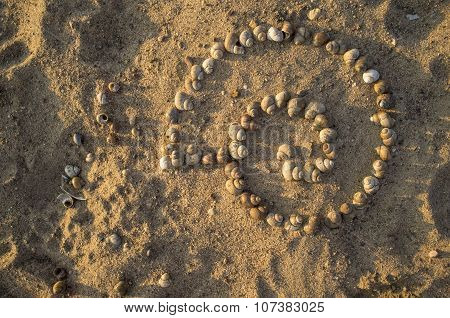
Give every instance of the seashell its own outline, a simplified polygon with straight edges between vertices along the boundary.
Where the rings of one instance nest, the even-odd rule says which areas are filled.
[[[202,67],[204,71],[204,73],[208,74],[212,74],[214,70],[215,60],[212,58],[208,58],[204,60],[202,64]]]
[[[58,200],[67,208],[69,208],[73,206],[74,202],[73,198],[69,195],[65,193],[58,195],[57,200]]]
[[[391,128],[394,126],[395,122],[395,121],[388,113],[381,111],[379,111],[370,117],[370,121],[375,123],[383,127],[387,128]]]
[[[197,165],[199,164],[202,159],[202,152],[193,144],[189,144],[186,148],[185,161],[186,165],[192,166]]]
[[[284,38],[284,36],[283,32],[275,27],[270,27],[267,33],[267,38],[272,41],[277,42],[282,42]]]
[[[252,219],[257,220],[264,220],[267,216],[267,207],[263,205],[259,205],[250,209],[249,214]]]
[[[119,83],[115,82],[111,82],[108,84],[108,88],[111,92],[116,93],[118,93],[120,89],[120,87]]]
[[[365,193],[361,192],[356,192],[353,197],[353,201],[352,202],[356,209],[363,209],[367,203],[367,196]]]
[[[184,157],[181,153],[180,150],[173,150],[170,156],[172,166],[176,168],[180,168],[184,163]]]
[[[185,80],[185,89],[190,92],[195,91],[199,91],[202,87],[202,85],[200,81],[198,80],[192,80],[192,78],[188,77],[186,77]]]
[[[302,170],[302,166],[299,164],[292,169],[292,176],[293,180],[298,181],[299,181],[304,178],[303,172]]]
[[[169,127],[165,134],[165,135],[169,140],[172,143],[176,143],[180,142],[181,137],[180,133],[178,129],[174,127]]]
[[[329,35],[325,32],[319,32],[314,34],[312,43],[313,43],[314,46],[318,47],[322,46],[327,43],[330,39]]]
[[[232,194],[236,196],[242,193],[245,186],[245,183],[243,179],[228,179],[226,182],[225,186],[227,191]]]
[[[213,59],[222,59],[225,49],[224,44],[221,42],[214,42],[210,50],[210,54]]]
[[[162,155],[170,155],[173,151],[178,149],[179,151],[179,144],[171,143],[169,143],[169,144],[161,146],[161,151]]]
[[[200,81],[204,79],[204,75],[203,68],[199,65],[196,64],[191,67],[190,74],[192,80],[196,80]]]
[[[169,274],[168,273],[164,273],[159,279],[158,281],[158,285],[163,288],[168,288],[171,284],[171,279]]]
[[[230,160],[228,152],[227,147],[223,146],[218,149],[216,159],[219,164],[227,163]]]
[[[104,105],[108,104],[108,99],[105,91],[102,91],[98,93],[96,97],[97,97],[97,100],[100,105]]]
[[[246,133],[244,128],[238,123],[232,123],[231,125],[230,123],[228,130],[228,134],[231,140],[236,141],[244,141],[246,138]]]
[[[322,172],[328,172],[332,170],[334,166],[334,161],[331,160],[327,158],[318,157],[315,161],[315,166]]]
[[[379,95],[378,94],[376,101],[377,106],[384,109],[388,109],[392,107],[393,101],[392,95],[388,93],[383,94]]]
[[[206,152],[208,153],[204,153],[201,160],[203,165],[209,166],[214,164],[215,156],[215,154],[210,152]]]
[[[368,84],[374,83],[375,82],[379,79],[380,75],[379,72],[373,69],[369,69],[363,73],[363,81]]]
[[[253,34],[257,40],[257,41],[262,42],[266,41],[267,37],[267,31],[266,27],[265,27],[261,25],[257,25],[253,30]]]
[[[83,142],[83,136],[79,133],[74,133],[72,138],[74,143],[78,146],[81,146]]]
[[[83,183],[82,179],[79,177],[74,177],[71,179],[71,183],[74,189],[80,189],[82,187]]]
[[[233,179],[240,179],[244,176],[243,175],[240,169],[238,162],[234,161],[230,162],[231,163],[226,164],[224,169],[226,177]]]
[[[259,111],[260,107],[259,103],[257,102],[253,102],[247,106],[247,114],[252,117],[256,117]]]
[[[353,210],[351,205],[347,203],[343,203],[340,207],[339,209],[340,213],[344,216],[344,219],[347,219],[352,220],[356,215]]]
[[[125,296],[127,293],[128,289],[128,285],[125,281],[121,280],[114,286],[114,292],[121,297]]]
[[[78,175],[80,172],[81,171],[79,167],[72,165],[66,165],[64,169],[64,170],[66,174],[69,178],[72,178]]]
[[[307,14],[308,19],[312,21],[318,18],[321,12],[321,9],[317,8],[313,8],[315,9],[310,10]]]
[[[160,169],[164,171],[169,169],[173,167],[172,166],[171,159],[169,155],[164,155],[159,161]]]
[[[230,31],[226,36],[224,43],[225,50],[233,54],[244,54],[244,47],[241,46],[238,35],[233,31]]]
[[[179,91],[178,91],[175,96],[175,107],[179,110],[184,110],[188,111],[193,109],[193,104],[190,98],[186,93]]]
[[[284,226],[285,230],[289,232],[299,231],[303,222],[303,220],[302,216],[294,214],[291,214],[289,218],[285,221]]]
[[[67,288],[67,284],[65,280],[58,280],[52,287],[52,291],[55,295],[63,293],[66,289]]]
[[[388,167],[387,163],[381,160],[375,160],[373,163],[372,168],[373,166],[372,174],[377,178],[383,178],[386,172]]]
[[[261,102],[261,109],[265,112],[270,115],[273,115],[276,109],[275,99],[274,96],[270,95],[266,96],[265,96]]]
[[[326,110],[326,108],[324,104],[320,102],[317,101],[313,101],[309,103],[305,110],[305,118],[308,119],[313,119],[317,116],[316,115],[324,113]]]
[[[167,111],[167,112],[165,116],[169,124],[178,124],[179,122],[180,117],[179,112],[176,108],[172,107]]]
[[[383,128],[380,133],[380,136],[384,145],[387,146],[391,146],[395,144],[397,139],[397,135],[395,131],[393,129],[387,128]]]
[[[385,81],[381,80],[378,80],[374,85],[374,91],[378,94],[383,94],[388,93],[390,89],[388,85]]]
[[[67,276],[67,272],[64,268],[58,267],[53,270],[53,275],[57,278],[55,279],[61,280],[65,279]]]
[[[359,58],[360,54],[358,49],[351,49],[344,53],[343,57],[344,61],[345,64],[350,66],[354,65],[355,61]]]
[[[246,130],[252,130],[250,131],[256,130],[260,127],[250,115],[244,114],[246,115],[241,116],[240,123],[241,126]]]
[[[335,159],[336,157],[336,148],[335,144],[331,143],[325,143],[322,145],[322,149],[325,155],[328,159]]]
[[[303,228],[304,232],[307,234],[313,234],[316,230],[318,227],[319,220],[318,217],[313,215],[314,216],[310,216],[307,223]]]
[[[277,160],[285,160],[293,158],[295,154],[295,150],[291,145],[287,144],[283,144],[278,147],[276,158],[277,156]]]
[[[330,229],[334,229],[339,227],[342,223],[342,218],[341,214],[335,211],[332,211],[328,213],[325,219],[325,223]]]
[[[314,129],[319,131],[325,128],[328,128],[330,125],[327,118],[324,114],[319,114],[315,116],[314,121],[312,125]]]
[[[290,160],[287,160],[283,162],[282,169],[282,174],[285,180],[288,181],[292,181],[293,179],[293,177],[292,172],[295,167],[295,163],[294,162]]]
[[[326,49],[329,53],[334,54],[340,54],[340,55],[344,54],[347,48],[345,44],[342,40],[335,40],[328,42],[326,45]]]
[[[283,39],[285,42],[292,41],[292,40],[294,36],[295,30],[291,23],[287,21],[285,21],[282,26],[281,30],[283,34]]]
[[[233,141],[229,144],[229,148],[228,149],[230,154],[233,159],[235,159],[239,160],[244,158],[248,156],[248,151],[247,147],[240,142],[238,141]]]
[[[122,239],[121,238],[117,233],[112,233],[114,234],[109,235],[107,239],[107,242],[113,246],[115,248],[119,247],[122,243]]]
[[[254,42],[254,40],[251,31],[247,30],[245,30],[240,34],[239,39],[240,44],[245,47],[249,47],[253,46]]]
[[[322,181],[321,176],[320,170],[316,169],[314,169],[311,175],[311,180],[313,183],[317,183]]]
[[[381,160],[386,161],[390,160],[391,158],[391,156],[390,151],[388,147],[384,145],[383,145],[376,147],[375,150],[379,156]]]
[[[373,63],[372,62],[367,55],[365,55],[360,57],[355,61],[354,68],[356,72],[364,72],[368,70]]]
[[[363,179],[363,183],[364,189],[367,194],[372,195],[376,193],[379,189],[380,187],[379,180],[376,178],[372,176],[368,176]]]
[[[319,134],[319,138],[321,143],[331,143],[335,141],[337,137],[337,133],[334,129],[330,128],[325,128],[321,130]]]
[[[316,183],[321,181],[321,177],[320,170],[317,169],[313,163],[309,162],[307,162],[304,167],[303,176],[303,178],[306,182],[311,183]]]
[[[269,213],[266,218],[267,223],[271,226],[276,227],[281,227],[283,223],[284,219],[283,215],[282,215],[278,213]]]
[[[275,96],[275,103],[278,108],[280,108],[286,106],[288,101],[289,101],[290,97],[290,96],[289,92],[285,91],[283,91],[279,93]]]
[[[300,115],[301,111],[305,108],[306,104],[303,98],[293,98],[291,99],[290,99],[287,105],[288,114],[290,118],[292,118]]]
[[[105,113],[101,113],[96,116],[96,120],[99,124],[103,126],[104,125],[108,122],[109,118],[108,117]]]
[[[245,192],[240,195],[240,201],[243,206],[249,208],[254,207],[260,204],[261,202],[261,198],[258,196],[252,193],[248,192]]]
[[[299,27],[294,37],[294,44],[298,45],[301,44],[306,43],[304,42],[308,41],[311,36],[311,34],[309,30],[308,30],[304,27]]]

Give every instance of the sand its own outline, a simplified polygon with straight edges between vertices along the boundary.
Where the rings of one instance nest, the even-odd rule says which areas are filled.
[[[52,297],[53,271],[57,266],[68,270],[66,297],[117,297],[112,288],[121,278],[130,284],[128,297],[449,297],[449,211],[450,207],[448,30],[449,14],[445,1],[381,1],[377,0],[329,1],[223,1],[11,0],[0,3],[0,297]],[[197,63],[209,56],[209,47],[215,38],[224,40],[225,32],[234,26],[242,30],[252,19],[273,24],[288,18],[296,25],[306,24],[313,30],[325,30],[374,58],[374,65],[391,85],[396,98],[395,116],[399,138],[386,178],[367,210],[335,231],[322,225],[316,234],[295,236],[250,220],[235,198],[224,190],[225,178],[221,167],[161,172],[158,167],[161,146],[166,143],[164,114],[173,104],[173,96],[183,85],[188,69],[183,60],[190,55]],[[264,122],[271,129],[251,135],[251,155],[248,162],[248,186],[267,200],[273,210],[285,214],[323,215],[347,201],[357,191],[376,157],[373,148],[379,144],[379,129],[368,121],[374,110],[375,92],[338,57],[332,57],[324,50],[290,44],[264,43],[250,48],[244,56],[225,56],[205,82],[203,90],[195,94],[196,110],[182,115],[183,142],[196,142],[209,148],[227,144],[227,126],[245,112],[246,104],[285,89],[325,102],[339,135],[339,154],[334,171],[319,184],[284,183],[275,159],[275,149],[281,142],[316,143],[318,137],[303,120],[291,121],[281,113]],[[68,210],[56,200],[65,164],[79,165],[87,202],[78,202]],[[121,92],[111,96],[111,103],[101,108],[94,98],[101,87],[114,79],[121,84]],[[108,129],[98,127],[94,118],[101,110],[106,111],[117,127],[117,143],[107,144]],[[105,238],[117,232],[124,242],[114,251]],[[170,273],[172,284],[166,289],[156,285],[163,272]],[[308,10],[321,7],[321,15],[313,22],[305,20]],[[71,140],[75,131],[84,135],[84,145],[78,148]],[[133,138],[129,118],[134,115],[141,135]],[[89,151],[96,156],[92,164],[83,161]],[[234,100],[229,94],[237,88],[241,95]],[[408,21],[406,14],[418,14],[418,20]],[[435,259],[427,256],[432,249],[439,252]],[[207,211],[214,206],[216,214],[210,216]]]

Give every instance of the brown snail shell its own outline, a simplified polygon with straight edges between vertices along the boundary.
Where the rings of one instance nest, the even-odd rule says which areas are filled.
[[[345,64],[350,66],[354,65],[355,61],[359,58],[360,54],[358,49],[351,49],[346,52],[345,52],[343,56],[344,62]]]
[[[382,160],[375,160],[373,163],[372,168],[373,166],[372,174],[377,178],[383,178],[387,170],[388,166],[386,162]]]
[[[165,135],[169,140],[172,143],[176,143],[180,142],[181,136],[181,135],[178,129],[174,127],[169,127],[165,134]]]
[[[62,294],[66,289],[67,288],[67,284],[65,280],[59,280],[52,286],[52,290],[53,294],[58,295],[58,294]]]
[[[259,126],[254,119],[250,115],[244,114],[243,116],[242,114],[240,121],[240,125],[246,130],[248,130],[253,131],[258,129],[259,127]]]
[[[397,139],[397,135],[395,131],[393,129],[387,128],[383,128],[380,133],[380,136],[384,145],[387,146],[391,146],[395,144]]]
[[[210,54],[212,58],[217,59],[222,59],[223,55],[224,55],[225,49],[224,44],[221,42],[215,42],[212,46],[210,50]]]
[[[309,40],[311,36],[311,32],[307,29],[304,27],[300,27],[296,29],[298,30],[297,31],[294,37],[294,44],[299,45],[299,44],[303,44]]]
[[[276,158],[277,156],[277,160],[282,161],[280,160],[285,160],[293,158],[295,155],[295,150],[291,145],[287,144],[283,144],[278,147]]]
[[[368,199],[366,194],[362,192],[356,192],[353,197],[353,201],[352,202],[356,209],[362,209],[366,206]]]
[[[188,144],[186,148],[185,161],[186,165],[192,166],[197,165],[202,161],[202,154],[201,150],[198,149],[196,145],[192,144]]]
[[[335,141],[337,137],[337,131],[331,128],[325,128],[320,131],[319,136],[320,142],[324,144],[327,143],[331,143]]]
[[[376,146],[375,150],[379,156],[381,160],[386,161],[390,160],[391,158],[391,156],[390,151],[388,147],[384,145],[381,145],[377,147]]]
[[[257,41],[262,42],[266,41],[267,37],[267,31],[266,27],[265,27],[261,25],[257,25],[253,30],[253,34],[257,40]]]
[[[227,33],[224,43],[225,50],[230,53],[240,55],[240,54],[244,54],[244,48],[239,41],[239,37],[234,31],[230,31],[232,32]]]
[[[245,192],[240,195],[240,201],[243,206],[249,208],[254,207],[260,204],[261,202],[261,198],[258,196],[252,193],[248,192]]]
[[[345,44],[342,40],[335,40],[328,42],[326,45],[326,49],[329,53],[334,54],[340,54],[340,55],[344,54],[347,48]]]
[[[283,224],[284,219],[283,215],[282,215],[278,213],[269,213],[266,218],[267,223],[271,226],[276,227],[281,227]]]
[[[312,42],[314,46],[319,47],[327,43],[330,39],[329,35],[325,32],[317,32],[319,33],[315,33],[313,37],[313,42]]]
[[[218,163],[221,164],[223,164],[229,162],[230,158],[229,156],[227,147],[223,146],[218,149],[216,158]]]
[[[290,99],[287,105],[287,109],[289,117],[292,118],[300,115],[304,108],[305,108],[306,104],[303,98],[293,98],[291,99]]]
[[[383,94],[388,93],[390,89],[388,84],[383,80],[378,80],[374,85],[374,91],[378,94]]]
[[[270,95],[266,96],[265,96],[261,102],[261,109],[265,112],[270,115],[272,115],[275,113],[276,107],[275,100],[274,96]]]
[[[283,41],[287,42],[292,40],[294,36],[295,30],[291,23],[287,21],[285,21],[282,26],[281,31],[282,31],[284,36]]]
[[[343,203],[340,207],[339,209],[340,213],[344,216],[344,219],[352,220],[356,215],[353,210],[352,205],[351,205],[347,203]]]
[[[392,108],[393,104],[393,100],[392,95],[388,93],[383,93],[385,94],[378,95],[376,101],[377,106],[383,109],[387,109]]]
[[[325,155],[328,159],[335,159],[336,157],[336,148],[335,144],[331,143],[325,143],[322,145],[322,149]]]
[[[226,177],[233,179],[241,179],[243,176],[243,174],[241,170],[240,169],[238,162],[234,161],[231,161],[231,162],[225,165],[224,170]]]
[[[80,177],[76,176],[71,179],[71,183],[74,189],[81,189],[81,188],[83,185],[83,181]]]
[[[314,216],[310,216],[307,223],[303,228],[303,229],[306,234],[312,234],[317,230],[318,226],[319,220],[317,216],[313,215]]]
[[[210,166],[214,164],[215,162],[215,154],[211,152],[208,152],[203,154],[201,161],[204,166]]]
[[[96,116],[96,120],[99,124],[103,126],[104,125],[108,122],[109,118],[108,117],[105,113],[101,113]]]
[[[239,41],[241,45],[245,47],[249,47],[253,46],[254,42],[253,35],[252,37],[252,32],[249,30],[245,30],[240,34],[239,39]]]
[[[316,115],[324,113],[326,110],[326,106],[322,103],[317,101],[313,101],[309,103],[305,110],[305,118],[308,119],[313,119],[317,116]]]
[[[228,134],[231,140],[236,141],[244,141],[246,138],[246,133],[244,128],[238,123],[232,123],[231,125],[230,123],[228,130]]]
[[[182,167],[184,163],[184,157],[180,151],[178,150],[173,150],[170,156],[171,160],[171,163],[173,167],[178,168]]]
[[[229,144],[228,151],[229,149],[229,153],[233,159],[239,160],[244,158],[248,156],[248,151],[247,147],[241,142],[239,141],[233,141]]]
[[[341,214],[335,211],[332,211],[328,213],[325,219],[325,223],[330,229],[334,229],[339,227],[342,223],[342,218]]]
[[[253,207],[249,210],[249,214],[252,219],[257,220],[263,220],[266,218],[268,209],[267,208],[267,207],[263,205],[258,205],[260,206]]]
[[[331,160],[327,158],[318,157],[315,161],[315,165],[320,171],[325,173],[330,171],[333,169],[334,165],[334,161]]]
[[[354,68],[356,72],[364,72],[368,70],[373,64],[373,63],[370,58],[366,55],[359,57],[354,64]]]
[[[367,194],[372,195],[376,193],[379,189],[380,187],[379,180],[376,178],[372,176],[368,176],[363,179],[363,185],[364,189]]]
[[[236,196],[242,193],[245,186],[245,183],[243,179],[228,179],[226,182],[226,189],[229,193],[234,195]]]
[[[289,101],[290,97],[290,93],[287,91],[283,91],[279,93],[275,96],[275,102],[277,107],[280,108],[286,106],[288,101]]]
[[[327,118],[324,114],[319,114],[314,117],[313,127],[314,129],[319,131],[325,128],[328,128],[330,125]]]
[[[303,217],[299,215],[293,214],[291,214],[289,218],[285,221],[284,226],[285,230],[289,232],[293,232],[298,231],[300,230],[303,222]]]
[[[247,114],[252,117],[256,117],[259,111],[260,107],[259,103],[257,102],[253,102],[247,106]]]
[[[383,111],[379,111],[370,117],[371,122],[373,122],[376,124],[386,128],[391,128],[394,126],[395,122],[395,120],[387,113]]]

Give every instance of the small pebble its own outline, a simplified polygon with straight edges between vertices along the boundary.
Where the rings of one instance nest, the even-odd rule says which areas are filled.
[[[73,139],[74,143],[78,146],[81,146],[83,142],[83,136],[79,133],[74,133],[73,135]]]
[[[233,89],[230,93],[230,96],[233,98],[238,98],[239,96],[239,91],[237,89]]]
[[[129,176],[129,170],[127,169],[123,169],[121,172],[122,176],[126,178]]]
[[[419,19],[419,15],[415,14],[407,14],[406,17],[409,21],[411,21]]]
[[[244,84],[243,87],[244,90],[247,90],[248,89],[248,85],[246,84]]]
[[[209,216],[213,216],[217,213],[216,212],[215,208],[209,208],[207,212]]]
[[[435,250],[431,250],[428,254],[429,257],[432,258],[436,258],[438,256],[438,252]]]
[[[94,158],[94,155],[92,153],[88,153],[86,156],[85,160],[88,164],[89,163],[93,162]]]

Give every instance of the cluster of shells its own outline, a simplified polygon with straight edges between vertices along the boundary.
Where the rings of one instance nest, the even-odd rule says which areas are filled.
[[[337,136],[324,113],[326,109],[325,105],[314,100],[308,104],[300,97],[292,96],[286,90],[274,96],[266,96],[260,103],[256,102],[248,105],[246,112],[238,121],[229,126],[228,133],[231,140],[228,147],[221,147],[216,151],[202,151],[192,143],[184,147],[180,146],[180,131],[176,126],[179,122],[180,112],[191,111],[195,108],[195,102],[191,93],[202,89],[202,83],[208,75],[212,74],[219,61],[227,54],[244,55],[247,49],[259,42],[293,43],[295,45],[311,45],[318,48],[322,47],[333,56],[341,56],[345,65],[354,69],[356,73],[362,74],[362,81],[372,86],[377,95],[375,103],[377,110],[369,119],[381,128],[380,136],[382,144],[375,148],[378,158],[373,161],[372,173],[363,179],[362,190],[355,192],[350,202],[344,203],[326,216],[323,222],[331,228],[339,227],[344,216],[353,217],[356,209],[364,209],[368,206],[370,199],[379,189],[388,167],[387,163],[391,158],[391,147],[396,143],[397,135],[393,128],[395,121],[389,114],[394,102],[390,88],[386,81],[382,80],[378,71],[373,68],[372,61],[368,55],[362,55],[357,48],[351,48],[341,39],[332,39],[326,31],[313,32],[304,26],[296,27],[286,20],[280,27],[262,24],[250,23],[250,28],[238,32],[235,29],[227,33],[224,42],[214,42],[210,49],[210,56],[199,65],[195,64],[191,65],[190,72],[185,82],[185,90],[179,90],[174,97],[174,107],[170,108],[166,116],[170,126],[166,134],[169,142],[163,146],[159,167],[163,170],[199,165],[225,164],[226,184],[227,191],[238,196],[244,207],[249,208],[250,217],[260,220],[265,219],[269,225],[284,227],[289,230],[299,230],[303,224],[303,232],[310,233],[315,229],[319,220],[317,216],[311,216],[307,222],[300,215],[292,215],[286,221],[281,214],[269,212],[259,196],[247,190],[242,172],[239,168],[238,161],[247,157],[249,152],[246,146],[247,131],[259,128],[256,118],[259,111],[271,115],[279,108],[286,107],[289,117],[296,117],[303,113],[305,118],[313,121],[313,127],[319,131],[319,137],[322,144],[323,155],[312,162],[306,162],[303,167],[293,160],[292,147],[287,144],[281,145],[276,156],[282,162],[282,175],[287,180],[304,180],[308,182],[320,182],[321,174],[329,171],[333,168],[336,155],[335,141]]]

